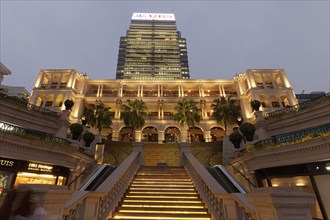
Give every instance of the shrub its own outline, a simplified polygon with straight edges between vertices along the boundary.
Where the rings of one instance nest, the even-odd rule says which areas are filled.
[[[67,100],[66,99],[64,103],[65,107],[66,110],[71,110],[71,109],[74,105],[74,103],[72,99],[68,99]]]
[[[261,102],[258,100],[252,100],[250,104],[252,105],[250,106],[254,109],[252,110],[259,111],[260,105],[261,107]]]
[[[240,127],[240,130],[241,132],[247,140],[248,141],[252,141],[253,139],[254,134],[256,130],[255,125],[247,122],[243,123]]]
[[[240,146],[241,140],[242,142],[243,136],[237,131],[235,132],[234,132],[229,135],[229,139],[233,144],[236,147],[234,148],[239,148]]]
[[[72,134],[72,138],[73,140],[77,140],[79,136],[80,136],[83,131],[83,126],[81,124],[77,123],[74,123],[70,125],[70,130]]]

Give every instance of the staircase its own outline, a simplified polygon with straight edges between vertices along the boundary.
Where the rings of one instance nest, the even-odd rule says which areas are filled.
[[[211,216],[201,199],[186,171],[181,167],[141,167],[128,188],[122,200],[116,208],[109,219],[141,219],[146,220],[150,219],[187,220],[211,220]]]

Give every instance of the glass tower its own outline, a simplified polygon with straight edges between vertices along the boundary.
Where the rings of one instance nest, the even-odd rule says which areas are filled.
[[[116,79],[189,79],[189,72],[186,39],[181,37],[180,33],[177,29],[174,14],[144,13],[133,13],[130,26],[126,36],[120,38],[120,41],[116,74]]]

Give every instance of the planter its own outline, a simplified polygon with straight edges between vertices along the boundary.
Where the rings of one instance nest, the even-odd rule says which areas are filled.
[[[85,146],[88,147],[89,147],[92,142],[94,141],[95,137],[96,136],[92,133],[88,131],[87,131],[82,135],[84,136],[82,136],[85,143]]]
[[[245,137],[247,141],[253,141],[254,137],[254,134],[245,134]]]
[[[78,139],[80,135],[79,133],[72,133],[72,139],[74,140],[78,140]]]
[[[240,148],[241,142],[232,142],[232,143],[234,146],[234,148]]]
[[[83,131],[83,126],[81,124],[77,123],[74,123],[70,125],[70,130],[72,134],[72,138],[73,140],[77,140]]]

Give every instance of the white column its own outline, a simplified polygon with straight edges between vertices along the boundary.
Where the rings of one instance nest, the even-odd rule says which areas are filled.
[[[97,95],[95,96],[99,97],[100,96],[100,92],[101,84],[99,84],[98,87]]]
[[[203,135],[205,140],[205,142],[211,142],[212,141],[211,136],[211,131],[203,131]]]
[[[180,89],[181,85],[179,83],[178,86],[178,96],[181,97],[181,87]]]
[[[158,131],[158,143],[163,143],[165,139],[165,132],[163,131]]]

